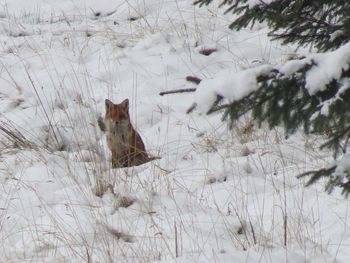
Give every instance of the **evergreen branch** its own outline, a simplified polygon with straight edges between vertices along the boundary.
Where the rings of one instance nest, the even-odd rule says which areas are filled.
[[[324,20],[318,19],[312,16],[307,15],[304,17],[300,17],[300,19],[302,19],[304,18],[309,21],[313,23],[321,24],[325,27],[327,28],[331,27],[329,28],[335,28],[333,29],[338,30],[343,27],[340,25],[333,25],[329,23],[328,23]],[[330,14],[327,12],[325,12],[324,17],[325,18]]]
[[[277,71],[272,71],[265,76],[256,76],[256,81],[258,85],[255,90],[246,96],[227,104],[220,104],[224,98],[215,101],[210,107],[208,114],[219,111],[223,111],[223,119],[235,120],[246,114],[251,114],[253,118],[260,125],[264,122],[268,124],[270,129],[283,126],[287,135],[292,134],[302,128],[304,133],[327,134],[330,138],[321,146],[321,150],[326,147],[332,150],[336,160],[338,152],[346,153],[350,137],[350,110],[349,106],[350,96],[350,59],[348,55],[350,44],[350,1],[345,0],[333,1],[324,0],[314,1],[292,0],[267,1],[257,0],[253,5],[247,0],[223,0],[220,6],[228,5],[225,13],[231,12],[236,16],[228,28],[236,30],[251,27],[256,23],[266,22],[269,30],[268,35],[275,39],[281,40],[283,44],[296,44],[300,46],[308,46],[313,48],[314,54],[310,57],[297,63],[286,65],[289,72],[295,64],[299,68],[285,76]],[[312,184],[321,178],[327,178],[326,191],[330,192],[336,187],[342,188],[342,193],[346,196],[350,193],[350,169],[348,163],[350,159],[350,155],[331,167],[304,173],[297,177],[310,176],[307,186]],[[327,67],[332,67],[319,82],[320,87],[316,87],[317,83],[308,81],[315,77],[318,71],[320,75]],[[196,0],[196,4],[207,5],[214,0]],[[315,52],[333,51],[323,55],[319,55]],[[306,84],[313,85],[311,94]],[[195,109],[197,105],[193,104],[191,110]],[[313,62],[312,57],[318,58]]]
[[[223,110],[224,107],[221,106],[223,106],[225,105],[219,106],[217,105],[223,100],[223,96],[222,96],[218,94],[216,97],[216,99],[209,110],[208,109],[207,114],[214,113],[212,112],[220,110],[221,109],[217,109],[222,107]]]
[[[332,138],[320,146],[320,149],[327,148],[328,148],[332,146],[337,145],[337,148],[341,148],[342,148],[344,154],[346,151],[346,146],[350,136],[350,126],[348,126],[344,128],[333,133],[331,134]],[[340,141],[344,138],[345,138],[345,142],[343,147],[340,145]],[[337,155],[337,149],[336,149],[335,154],[335,158]]]
[[[348,143],[350,138],[350,131],[347,135],[346,140],[345,138],[344,144],[342,148],[343,152],[343,154],[346,154],[347,148]]]
[[[297,178],[303,178],[301,177],[311,176],[311,178],[307,181],[306,186],[310,186],[321,178],[323,177],[327,177],[333,173],[337,167],[336,165],[329,168],[325,168],[318,170],[310,171],[297,175]]]
[[[350,181],[345,182],[347,183],[343,183],[339,186],[342,188],[342,193],[345,197],[349,197],[348,196],[350,192]],[[347,176],[349,176],[348,174]]]
[[[350,3],[347,1],[333,1],[321,0],[317,2],[313,1],[304,1],[298,0],[294,1],[288,0],[273,1],[268,3],[264,1],[259,0],[258,3],[250,7],[247,0],[223,0],[219,7],[226,5],[228,6],[224,13],[232,13],[238,17],[230,24],[229,28],[239,30],[253,25],[257,22],[267,21],[270,29],[269,35],[281,39],[283,44],[296,43],[301,46],[312,44],[318,49],[324,51],[331,50],[344,44],[350,41],[349,31],[350,19],[348,15],[350,11]],[[337,31],[343,31],[348,33],[331,40],[331,35]],[[199,0],[194,3],[201,6],[210,4],[213,0]]]
[[[223,105],[212,107],[208,110],[207,114],[211,114],[215,112],[221,111],[228,108],[229,106],[230,108],[230,104],[223,104]]]

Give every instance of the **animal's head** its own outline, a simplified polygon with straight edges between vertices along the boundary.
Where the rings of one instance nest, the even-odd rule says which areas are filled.
[[[125,120],[129,120],[129,101],[130,100],[126,99],[119,104],[115,104],[111,101],[107,99],[105,100],[106,110],[106,119],[110,119],[119,122],[117,121]]]

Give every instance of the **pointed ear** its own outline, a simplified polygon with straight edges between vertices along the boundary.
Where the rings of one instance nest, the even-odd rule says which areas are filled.
[[[125,111],[128,111],[129,109],[129,99],[126,99],[120,103],[120,107],[121,105]]]
[[[111,100],[106,99],[105,101],[105,105],[107,110],[114,105],[113,102],[109,101]]]

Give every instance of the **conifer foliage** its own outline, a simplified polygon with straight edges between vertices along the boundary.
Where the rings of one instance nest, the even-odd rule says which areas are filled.
[[[268,123],[270,128],[277,126],[283,126],[287,134],[291,134],[300,129],[307,134],[318,134],[327,135],[328,139],[322,147],[331,148],[334,153],[335,161],[330,167],[308,172],[299,176],[309,176],[309,185],[321,178],[328,178],[326,189],[329,193],[336,187],[340,187],[346,197],[350,192],[350,159],[346,152],[350,134],[350,1],[328,1],[324,0],[316,1],[294,0],[224,0],[220,5],[226,8],[226,13],[233,13],[233,21],[230,25],[231,30],[239,30],[243,28],[250,27],[257,23],[267,23],[269,30],[269,35],[283,44],[296,44],[300,47],[307,47],[311,50],[310,54],[287,61],[281,65],[273,65],[269,71],[255,71],[260,73],[255,75],[245,74],[256,79],[256,88],[252,91],[239,98],[232,99],[225,97],[217,88],[215,102],[210,106],[208,113],[221,110],[225,112],[224,117],[234,120],[245,114],[250,113],[260,124],[264,122]],[[210,4],[213,0],[198,0],[194,3],[201,6]]]

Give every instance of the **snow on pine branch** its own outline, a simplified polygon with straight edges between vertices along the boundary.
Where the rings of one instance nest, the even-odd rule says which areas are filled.
[[[259,0],[249,0],[248,3],[249,8],[252,8],[257,5],[266,5],[271,3],[277,0],[263,0],[265,1]]]
[[[301,174],[297,176],[299,178],[307,176],[311,176],[306,185],[310,185],[321,178],[329,176],[328,181],[324,189],[329,193],[333,193],[332,192],[337,186],[342,190],[342,194],[348,197],[350,192],[350,154],[345,154],[339,159],[334,161],[326,168],[321,169],[316,171],[309,171],[305,173]]]
[[[306,76],[306,87],[311,95],[315,94],[318,90],[325,90],[327,84],[334,80],[337,80],[341,78],[341,75],[344,70],[348,70],[350,61],[350,42],[347,44],[332,52],[321,53],[313,55],[311,55],[311,59],[315,62],[317,66],[311,68],[308,72]]]
[[[319,91],[324,91],[331,82],[335,80],[339,83],[340,87],[337,95],[339,95],[350,87],[350,76],[342,77],[343,72],[349,70],[350,58],[350,43],[348,43],[334,51],[322,53],[317,53],[311,54],[302,59],[296,60],[291,60],[274,68],[270,65],[261,65],[253,68],[235,72],[236,69],[228,69],[221,71],[218,75],[211,79],[205,79],[200,82],[196,91],[195,98],[195,102],[199,111],[203,113],[209,112],[216,100],[218,95],[221,96],[230,103],[240,100],[247,96],[259,88],[258,78],[262,76],[267,76],[273,72],[278,72],[275,78],[285,78],[295,74],[307,65],[311,65],[311,68],[306,72],[305,79],[305,87],[310,96],[314,95]]]
[[[273,69],[273,67],[269,65],[263,65],[258,67],[257,67],[238,72],[234,72],[233,69],[229,69],[221,71],[215,78],[209,79],[205,79],[201,81],[196,91],[195,97],[195,101],[197,105],[200,112],[205,113],[209,111],[215,101],[216,101],[217,95],[219,95],[226,99],[230,102],[236,101],[241,99],[253,92],[258,88],[258,83],[257,78],[260,76],[269,74]]]

